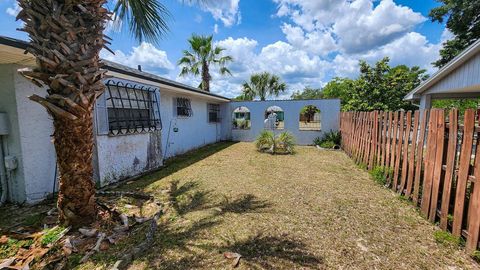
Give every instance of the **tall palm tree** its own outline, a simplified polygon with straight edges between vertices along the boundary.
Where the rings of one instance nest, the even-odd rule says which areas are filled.
[[[54,131],[53,135],[60,175],[60,181],[58,201],[59,219],[61,223],[76,226],[90,223],[96,216],[95,190],[93,178],[92,156],[93,152],[93,109],[96,98],[104,92],[103,78],[106,70],[101,69],[102,65],[98,55],[102,48],[107,48],[110,38],[103,34],[108,21],[114,19],[125,20],[133,34],[139,41],[144,40],[155,41],[168,30],[165,19],[170,14],[158,0],[117,0],[113,8],[109,10],[107,6],[107,0],[17,0],[22,9],[17,18],[25,23],[22,30],[28,33],[30,40],[28,51],[36,57],[37,67],[33,70],[24,70],[20,73],[35,84],[46,89],[46,96],[31,95],[29,98],[45,107],[53,120]]]
[[[210,92],[210,86],[211,76],[210,73],[210,65],[214,64],[220,67],[219,71],[221,75],[231,74],[230,70],[225,66],[234,59],[230,56],[222,56],[225,49],[218,46],[214,46],[212,42],[214,36],[204,36],[193,34],[188,40],[190,46],[190,50],[183,50],[183,57],[178,61],[178,65],[183,67],[179,76],[184,76],[191,74],[197,76],[201,74],[202,81],[199,87],[205,91]]]
[[[252,74],[249,82],[244,82],[243,87],[243,96],[252,98],[258,97],[263,101],[270,95],[277,96],[281,93],[285,91],[287,87],[285,83],[281,81],[280,77],[276,75],[271,74],[267,72]]]

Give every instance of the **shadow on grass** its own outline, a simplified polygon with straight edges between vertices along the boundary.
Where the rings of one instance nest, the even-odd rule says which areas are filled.
[[[307,249],[306,245],[302,242],[296,240],[290,239],[286,236],[266,236],[258,235],[243,241],[238,241],[232,244],[219,247],[222,252],[230,251],[238,253],[242,255],[242,263],[252,268],[276,269],[281,265],[291,265],[294,267],[301,267],[316,268],[324,263],[322,257],[319,257],[306,251]]]
[[[221,142],[209,145],[200,148],[172,158],[170,158],[164,161],[164,166],[157,171],[153,172],[134,181],[132,183],[119,185],[116,189],[121,190],[142,189],[154,182],[161,180],[161,179],[170,175],[210,156],[235,144],[237,142]]]

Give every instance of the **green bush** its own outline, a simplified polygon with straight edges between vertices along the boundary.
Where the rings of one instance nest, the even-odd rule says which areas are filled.
[[[333,149],[336,145],[333,141],[324,141],[319,144],[319,146],[323,148]]]
[[[294,152],[295,140],[294,136],[288,132],[283,132],[275,136],[272,131],[263,130],[256,139],[255,143],[257,150],[262,152],[269,151],[273,154],[278,153],[290,153],[290,154]]]
[[[264,130],[263,130],[256,139],[255,144],[258,151],[263,151],[271,149],[274,147],[275,141],[274,133],[270,131]]]
[[[434,232],[434,237],[436,242],[440,244],[442,244],[446,246],[462,246],[465,244],[465,240],[463,238],[454,236],[449,232],[441,230],[439,230]]]
[[[370,172],[371,175],[375,182],[381,185],[385,185],[387,180],[385,176],[387,168],[380,166],[376,166]]]
[[[295,140],[294,136],[291,133],[287,132],[282,132],[277,136],[276,140],[275,151],[279,152],[290,153],[290,154],[294,152]]]
[[[317,145],[323,148],[335,148],[335,147],[340,145],[341,143],[341,133],[337,131],[332,131],[332,130],[329,132],[324,134],[322,138],[318,137],[316,137],[313,142],[315,146],[316,145]]]

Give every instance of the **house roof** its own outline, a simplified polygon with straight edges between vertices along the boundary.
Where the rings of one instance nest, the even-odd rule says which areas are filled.
[[[476,54],[480,52],[480,39],[479,39],[463,51],[457,56],[449,62],[443,67],[435,73],[429,78],[417,87],[407,94],[404,98],[406,100],[414,100],[419,98],[422,93],[426,91],[432,87],[441,80],[443,79],[476,55]]]
[[[206,92],[200,89],[184,84],[171,80],[164,78],[160,76],[156,75],[136,69],[132,68],[126,66],[115,62],[102,59],[103,63],[105,64],[103,68],[107,69],[111,73],[115,75],[125,76],[143,80],[148,82],[157,83],[165,86],[169,88],[169,90],[176,90],[180,92],[187,93],[209,97],[225,101],[230,101],[230,99],[226,97],[209,92]],[[25,41],[4,36],[0,36],[0,45],[2,45],[19,49],[24,50],[28,47],[29,43]],[[16,59],[16,61],[24,61],[28,58],[32,64],[32,56],[29,54],[22,57],[25,59]],[[11,60],[7,63],[13,63]]]

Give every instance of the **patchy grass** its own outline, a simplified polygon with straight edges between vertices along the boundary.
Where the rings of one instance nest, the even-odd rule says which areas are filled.
[[[151,250],[133,262],[129,269],[231,269],[232,260],[224,259],[223,252],[237,252],[243,256],[237,269],[477,269],[476,262],[456,246],[438,244],[434,235],[438,228],[421,218],[415,208],[398,199],[397,195],[375,183],[368,173],[358,168],[348,156],[339,151],[319,151],[313,147],[297,147],[296,155],[265,155],[256,151],[252,143],[220,143],[188,153],[181,157],[169,160],[166,167],[141,179],[118,186],[119,190],[136,190],[151,194],[166,204],[165,213],[160,220],[154,244]],[[147,223],[136,227],[127,239],[92,257],[88,262],[75,269],[110,269],[112,265],[125,251],[135,247],[144,239]],[[118,202],[123,211],[140,211],[135,201],[122,198]],[[69,266],[78,264],[78,258],[72,257]]]
[[[441,230],[439,230],[434,232],[434,237],[436,242],[447,246],[451,246],[455,247],[464,246],[465,243],[463,238],[454,236],[449,232]]]
[[[386,184],[387,180],[387,178],[385,177],[387,169],[385,167],[377,166],[370,171],[370,175],[371,175],[375,182],[383,186]]]
[[[58,240],[61,235],[62,231],[66,230],[65,229],[65,228],[60,226],[56,226],[54,227],[46,230],[41,239],[41,243],[43,246],[47,246],[47,245],[52,243]]]

